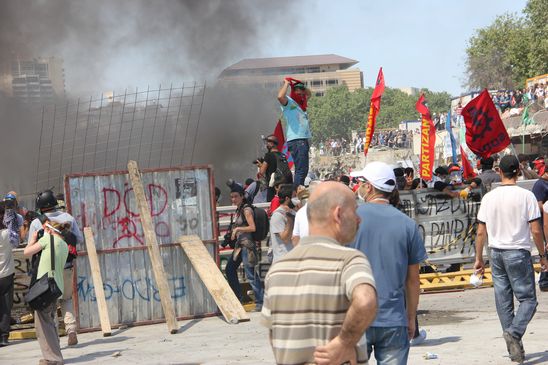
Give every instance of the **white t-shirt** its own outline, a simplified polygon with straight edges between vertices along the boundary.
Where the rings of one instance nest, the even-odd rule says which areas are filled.
[[[274,212],[271,217],[270,224],[270,228],[272,244],[273,256],[273,263],[277,261],[290,251],[293,247],[291,240],[285,241],[281,240],[280,234],[285,230],[287,223],[288,219],[286,215],[286,210],[282,207],[278,207]]]
[[[543,209],[544,213],[548,214],[548,201],[546,201],[543,206]]]
[[[293,236],[297,236],[301,238],[305,237],[309,235],[309,228],[307,214],[306,215],[307,204],[306,204],[297,211],[293,230]]]
[[[478,221],[485,223],[488,235],[489,247],[501,249],[523,249],[531,251],[533,242],[531,238],[531,234],[529,223],[541,217],[540,210],[536,199],[533,193],[516,185],[502,185],[487,193],[483,198],[477,216]]]
[[[0,278],[6,277],[14,273],[14,261],[13,254],[12,250],[13,248],[9,240],[9,234],[8,229],[0,230]]]

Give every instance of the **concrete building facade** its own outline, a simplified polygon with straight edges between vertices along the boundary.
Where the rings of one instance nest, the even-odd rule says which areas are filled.
[[[303,81],[315,96],[323,96],[328,88],[342,85],[346,85],[351,92],[363,87],[363,75],[359,68],[350,68],[358,63],[358,61],[332,54],[324,55],[245,59],[236,63],[223,70],[219,77],[220,82],[226,84],[249,85],[257,85],[269,88],[279,88],[283,83],[283,77],[291,77]]]
[[[11,73],[12,95],[16,98],[25,102],[32,103],[48,103],[53,102],[56,97],[65,97],[65,79],[62,59],[53,57],[48,58],[42,58],[26,60],[20,59],[14,60],[11,65]]]

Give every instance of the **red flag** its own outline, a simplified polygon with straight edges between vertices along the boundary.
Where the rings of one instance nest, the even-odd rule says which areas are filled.
[[[285,139],[285,137],[282,125],[281,120],[278,120],[273,135],[277,137],[279,143],[278,146],[278,150],[283,153],[286,157],[288,164],[289,168],[293,168],[294,162],[288,149]]]
[[[481,94],[472,100],[463,108],[462,113],[466,127],[466,142],[471,151],[480,156],[486,158],[506,148],[510,143],[510,139],[498,112],[486,88]]]
[[[432,173],[434,162],[434,158],[436,135],[436,131],[428,108],[423,94],[422,93],[416,104],[416,109],[421,115],[421,142],[420,165],[420,175],[423,180],[432,180]]]
[[[385,86],[383,73],[381,67],[379,71],[378,76],[376,82],[375,88],[372,95],[371,100],[370,110],[367,123],[366,130],[364,149],[364,155],[368,155],[367,154],[373,135],[377,116],[380,110],[380,104],[382,95],[384,91]]]
[[[462,159],[463,173],[463,177],[466,179],[475,178],[477,175],[469,161],[463,148],[460,146],[461,157]]]

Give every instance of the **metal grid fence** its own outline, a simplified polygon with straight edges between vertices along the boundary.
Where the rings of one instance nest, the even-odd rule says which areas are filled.
[[[46,187],[61,187],[64,174],[99,172],[125,170],[129,159],[136,160],[141,168],[161,168],[193,163],[199,126],[203,105],[206,85],[195,83],[175,87],[139,90],[130,93],[126,91],[122,94],[102,94],[100,98],[79,99],[76,101],[44,106],[41,113],[41,127],[35,185],[37,191]]]

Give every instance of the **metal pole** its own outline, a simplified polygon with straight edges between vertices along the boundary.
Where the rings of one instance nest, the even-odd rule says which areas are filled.
[[[139,163],[141,162],[140,158],[140,154],[143,141],[143,138],[146,121],[146,114],[147,114],[150,86],[149,84],[147,87],[147,94],[145,103],[145,107],[141,131],[140,140],[138,148],[137,161]]]
[[[44,126],[44,114],[45,106],[42,106],[41,128],[40,133],[39,141],[38,156],[38,160],[36,168],[35,190],[38,191],[39,171],[40,164],[41,160],[40,156],[41,156],[42,141]]]
[[[85,160],[86,152],[87,138],[90,121],[91,115],[91,111],[92,97],[90,97],[90,99],[88,109],[88,113],[86,125],[85,129],[84,140],[83,152],[82,163],[82,172],[84,172]]]
[[[105,148],[105,157],[103,165],[103,171],[108,170],[106,169],[107,165],[107,158],[109,150],[108,148],[110,140],[111,125],[112,125],[113,114],[115,95],[113,91],[113,94],[111,104],[111,108],[110,117],[107,134],[107,140]],[[120,147],[118,146],[115,148],[117,149]]]
[[[185,132],[185,137],[183,145],[183,152],[181,156],[181,166],[184,162],[184,155],[186,151],[186,145],[188,137],[188,130],[192,115],[192,110],[195,93],[196,85],[196,81],[194,81],[193,89],[191,98],[191,102],[189,111],[187,121]]]
[[[185,89],[184,82],[182,87],[181,94],[181,98],[177,115],[175,129],[171,148],[170,165],[171,166],[173,166],[173,159],[175,146],[176,138],[178,130],[180,117],[180,114],[183,102],[184,94],[184,87]]]
[[[73,169],[73,165],[74,157],[75,153],[74,152],[76,144],[76,140],[78,124],[79,110],[80,98],[77,99],[76,114],[75,121],[74,136],[73,140],[71,158],[70,169],[71,173]]]
[[[99,116],[97,126],[97,130],[95,144],[93,159],[92,171],[95,171],[96,165],[96,160],[97,150],[99,143],[98,143],[100,128],[101,118],[102,114],[102,110],[104,95],[105,94],[101,93],[101,97],[99,111]]]
[[[196,126],[194,138],[194,143],[191,155],[190,164],[194,163],[193,162],[194,154],[198,136],[199,125],[200,123],[203,106],[205,97],[206,86],[206,82],[204,81],[202,96],[202,98],[198,115],[197,125]]]
[[[50,175],[51,167],[52,155],[54,138],[55,134],[56,114],[56,104],[54,104],[53,121],[52,129],[52,133],[50,147],[48,163],[47,180],[47,184],[50,185]]]
[[[152,130],[150,146],[148,160],[147,166],[150,168],[151,167],[150,165],[154,140],[154,135],[155,133],[157,120],[158,112],[160,105],[160,101],[161,87],[161,83],[159,86],[157,99],[156,102],[156,109],[154,117],[153,126]]]
[[[173,87],[173,83],[171,83],[170,88],[167,107],[166,116],[164,121],[164,125],[162,135],[160,150],[159,162],[157,163],[162,166],[162,161],[164,146],[165,137],[167,124],[169,116],[169,111],[171,103],[172,93]]]
[[[138,88],[136,88],[135,96],[134,105],[131,123],[130,131],[130,135],[128,143],[128,147],[127,156],[126,160],[130,161],[130,153],[132,138],[135,121],[135,113],[137,106]]]
[[[116,151],[115,158],[114,170],[116,170],[118,165],[118,160],[119,152],[121,148],[120,142],[121,140],[121,136],[124,119],[125,106],[126,102],[127,93],[127,89],[126,87],[124,95],[124,99],[122,107],[121,116],[120,127],[118,133],[118,139]],[[129,141],[128,144],[129,146]]]

